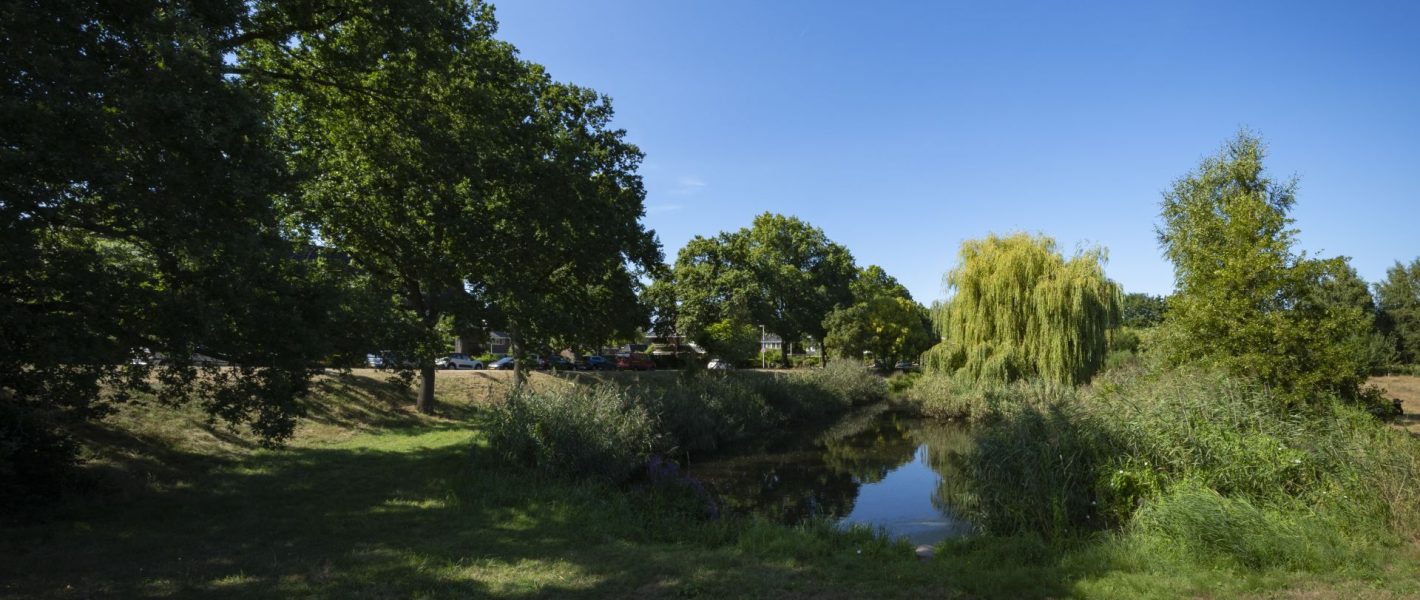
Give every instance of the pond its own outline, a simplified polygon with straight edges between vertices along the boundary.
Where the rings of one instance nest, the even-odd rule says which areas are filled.
[[[914,544],[928,544],[970,532],[973,526],[955,512],[949,498],[963,486],[964,478],[956,473],[953,456],[969,449],[974,441],[966,425],[923,419],[890,410],[885,404],[850,414],[826,430],[785,436],[753,448],[690,463],[688,471],[714,491],[724,511],[758,515],[791,525],[817,516],[832,519],[844,526],[860,524],[884,530],[893,537],[902,537]]]

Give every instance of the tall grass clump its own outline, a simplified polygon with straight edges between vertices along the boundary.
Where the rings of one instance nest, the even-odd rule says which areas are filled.
[[[1019,403],[992,425],[981,429],[976,447],[963,460],[973,485],[954,499],[975,514],[985,530],[1000,534],[1038,533],[1053,540],[1100,529],[1114,529],[1135,537],[1159,539],[1198,558],[1246,566],[1321,570],[1352,562],[1377,545],[1415,538],[1420,532],[1420,441],[1384,425],[1363,410],[1331,398],[1297,406],[1279,402],[1267,388],[1217,371],[1183,370],[1153,372],[1137,369],[1102,375],[1076,399],[1062,392]]]
[[[656,444],[657,432],[651,414],[625,389],[604,385],[586,388],[572,388],[533,392],[517,392],[503,405],[494,410],[489,428],[491,447],[513,462],[556,475],[578,475],[622,482],[645,465]]]
[[[766,402],[787,420],[797,422],[821,420],[855,406],[885,400],[889,392],[885,380],[861,364],[847,360],[830,362],[825,367],[784,374],[744,374],[748,383],[765,398]]]
[[[491,446],[514,462],[561,475],[587,475],[621,482],[646,465],[653,453],[681,457],[692,453],[711,452],[747,438],[779,431],[786,425],[818,420],[840,413],[855,405],[884,400],[887,394],[885,382],[861,366],[846,364],[804,372],[778,374],[698,372],[668,382],[648,383],[625,388],[610,385],[519,393],[494,412],[490,433]]]
[[[836,400],[838,406],[847,407],[881,401],[887,399],[887,385],[884,378],[876,375],[866,367],[854,361],[833,361],[824,367],[812,370],[800,376],[809,384],[821,390]]]
[[[742,380],[708,372],[701,372],[680,379],[670,386],[634,389],[633,393],[655,419],[658,431],[664,434],[665,451],[675,453],[710,451],[778,425],[783,418],[765,402],[765,398],[752,386]]]
[[[1073,388],[1047,383],[1041,380],[1019,381],[1008,383],[974,381],[937,372],[929,372],[922,375],[902,394],[904,398],[926,416],[943,419],[960,419],[975,422],[990,422],[1017,411],[1022,404],[1035,405],[1054,403],[1058,394],[1073,395]]]

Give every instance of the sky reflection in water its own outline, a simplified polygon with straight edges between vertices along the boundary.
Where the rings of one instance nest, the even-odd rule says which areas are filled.
[[[851,414],[825,431],[793,435],[701,462],[692,462],[690,473],[705,482],[716,494],[723,508],[734,513],[756,514],[791,525],[821,515],[845,525],[858,524],[882,528],[895,537],[904,537],[914,544],[930,544],[971,531],[971,524],[955,515],[948,500],[951,485],[961,486],[963,479],[955,472],[952,454],[967,451],[973,442],[965,426],[914,418],[875,407]]]

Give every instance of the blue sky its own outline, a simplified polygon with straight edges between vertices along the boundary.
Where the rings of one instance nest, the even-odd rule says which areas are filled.
[[[995,232],[1030,231],[1052,235],[1067,252],[1081,243],[1109,248],[1108,274],[1130,291],[1164,294],[1173,288],[1172,267],[1160,254],[1154,234],[1160,193],[1244,126],[1268,142],[1272,175],[1301,179],[1295,217],[1302,250],[1350,257],[1363,278],[1374,283],[1394,261],[1420,257],[1415,228],[1420,220],[1420,2],[1237,2],[1035,3],[506,0],[497,5],[500,34],[558,79],[594,88],[614,99],[618,125],[646,153],[647,225],[657,231],[670,262],[689,238],[747,226],[755,214],[770,211],[799,216],[851,250],[860,265],[881,264],[925,304],[944,295],[940,278],[953,265],[960,242]]]

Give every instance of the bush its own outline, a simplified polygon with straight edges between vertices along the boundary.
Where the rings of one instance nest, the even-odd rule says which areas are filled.
[[[861,365],[848,361],[833,361],[823,368],[810,371],[804,376],[809,384],[823,390],[835,398],[845,408],[851,406],[885,400],[887,396],[887,388],[885,380]]]
[[[1132,533],[1164,536],[1201,554],[1218,555],[1245,565],[1321,568],[1336,561],[1338,539],[1361,546],[1420,534],[1420,443],[1401,431],[1384,426],[1370,414],[1337,398],[1321,399],[1287,410],[1266,388],[1210,370],[1151,372],[1138,369],[1105,373],[1077,399],[1066,390],[1048,391],[997,412],[999,422],[980,431],[976,448],[963,459],[973,486],[956,499],[992,533],[1037,533],[1054,538],[1111,526],[1127,527]]]
[[[820,356],[796,355],[790,355],[790,363],[793,368],[808,368],[820,366]]]
[[[665,388],[636,390],[635,394],[655,418],[659,430],[668,438],[662,442],[672,446],[662,450],[683,452],[713,450],[726,443],[738,440],[778,424],[780,419],[755,389],[737,379],[707,372],[701,372],[679,379],[675,384]]]
[[[606,385],[592,387],[540,392],[523,392],[514,395],[502,406],[494,410],[489,430],[491,446],[514,462],[557,475],[576,474],[614,481],[624,481],[645,464],[656,442],[654,422],[649,413],[625,390]]]
[[[520,394],[495,411],[490,436],[493,448],[514,461],[557,474],[586,474],[621,482],[646,463],[652,452],[682,455],[691,452],[713,451],[728,443],[775,431],[788,421],[820,420],[857,404],[886,399],[886,383],[858,365],[847,364],[797,373],[743,373],[687,372],[668,385],[659,381],[624,389],[610,386]]]

